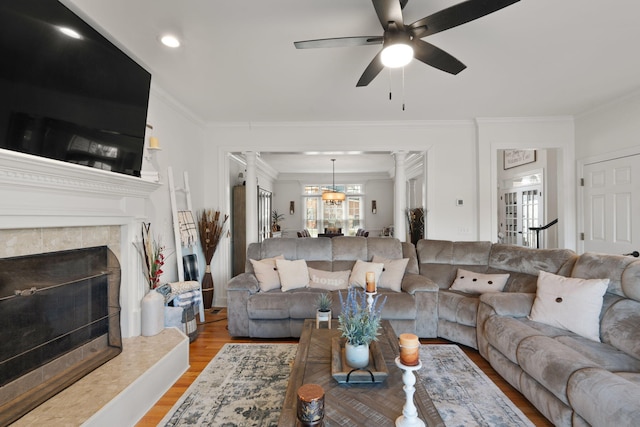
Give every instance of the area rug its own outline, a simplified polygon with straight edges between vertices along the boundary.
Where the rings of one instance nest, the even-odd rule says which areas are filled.
[[[159,425],[164,426],[214,426],[229,427],[276,426],[284,398],[291,366],[296,354],[297,344],[226,344],[198,377]],[[448,427],[467,426],[509,427],[533,425],[526,417],[502,392],[464,353],[457,345],[421,345],[420,354],[423,366],[418,372],[418,380],[423,383],[445,423]]]
[[[225,344],[223,347],[187,390],[159,425],[164,426],[218,426],[223,427],[276,426],[282,406],[290,372],[290,367],[296,355],[297,344]]]
[[[423,366],[418,372],[418,378],[425,387],[439,412],[447,427],[485,426],[490,427],[535,426],[468,357],[457,345],[422,345],[420,351],[421,362]]]

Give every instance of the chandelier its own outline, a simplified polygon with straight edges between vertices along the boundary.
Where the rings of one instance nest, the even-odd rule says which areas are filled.
[[[332,190],[323,192],[322,196],[322,200],[327,204],[334,205],[340,205],[344,201],[346,197],[345,193],[340,192],[336,191],[335,182],[335,159],[331,159],[333,167],[333,181]]]

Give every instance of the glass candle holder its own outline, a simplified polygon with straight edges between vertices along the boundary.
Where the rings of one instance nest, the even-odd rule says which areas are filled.
[[[324,414],[324,390],[320,385],[314,384],[305,384],[297,389],[297,417],[300,424],[305,427],[318,426],[322,425]]]

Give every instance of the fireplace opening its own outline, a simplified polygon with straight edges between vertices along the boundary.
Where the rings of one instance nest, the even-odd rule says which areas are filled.
[[[0,385],[0,425],[9,424],[118,354],[122,351],[119,298],[120,284],[120,267],[116,257],[106,246],[0,259],[0,326]]]

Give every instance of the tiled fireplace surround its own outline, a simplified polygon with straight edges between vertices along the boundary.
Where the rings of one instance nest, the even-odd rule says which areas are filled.
[[[148,210],[153,208],[148,196],[161,185],[137,178],[12,152],[0,149],[0,258],[105,245],[118,257],[121,268],[121,284],[120,295],[122,336],[126,338],[140,336],[140,301],[145,292],[139,256],[132,242],[139,240],[141,223],[148,220]],[[149,404],[140,402],[144,406]]]

